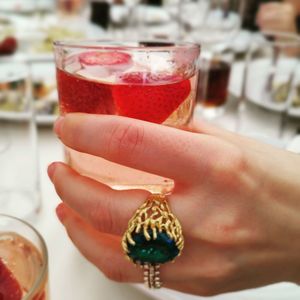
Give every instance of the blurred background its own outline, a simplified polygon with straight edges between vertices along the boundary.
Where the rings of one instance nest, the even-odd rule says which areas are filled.
[[[298,31],[300,27],[300,2],[296,0],[277,1],[261,0],[120,0],[112,1],[84,0],[0,0],[0,79],[0,116],[8,111],[23,111],[26,106],[24,98],[25,89],[24,84],[25,76],[30,77],[31,85],[31,97],[34,101],[33,105],[37,115],[37,122],[41,125],[51,125],[58,112],[52,49],[52,42],[57,39],[158,40],[182,40],[200,43],[202,47],[199,82],[198,101],[196,112],[200,112],[203,117],[213,119],[218,122],[217,118],[226,116],[226,109],[232,97],[236,98],[236,105],[251,102],[257,106],[281,114],[284,124],[289,119],[297,119],[300,115],[300,102],[297,83],[289,85],[282,82],[272,82],[275,94],[295,88],[295,94],[293,101],[287,101],[289,97],[275,97],[268,101],[257,95],[253,97],[246,94],[247,85],[251,85],[251,90],[256,88],[256,81],[246,82],[247,68],[250,59],[267,58],[273,59],[273,69],[277,67],[277,61],[284,57],[298,59],[298,51],[288,54],[281,49],[298,43]],[[289,38],[284,38],[285,45],[275,46],[279,38],[266,37],[264,33],[272,31],[274,34],[282,32],[290,34]],[[283,134],[283,124],[277,123],[266,129],[268,135],[270,130],[275,137]],[[241,131],[242,124],[231,125],[231,129]],[[234,117],[240,121],[241,116],[238,108]],[[22,70],[28,66],[27,76]],[[274,49],[279,50],[274,58]],[[254,52],[253,47],[257,48]]]
[[[46,176],[46,167],[51,161],[63,159],[62,147],[52,131],[52,126],[58,115],[58,100],[52,44],[54,40],[63,39],[135,40],[178,41],[189,41],[201,44],[201,58],[199,62],[198,89],[193,122],[202,119],[232,131],[255,138],[278,147],[300,153],[300,36],[300,0],[117,0],[113,1],[87,0],[0,0],[0,211],[24,218],[33,223],[44,235],[50,252],[50,282],[52,299],[87,299],[84,291],[89,290],[89,300],[97,299],[101,293],[112,299],[147,299],[152,296],[158,299],[197,299],[164,291],[148,297],[132,289],[110,283],[94,270],[76,251],[65,237],[54,216],[53,212],[58,200]],[[283,289],[271,289],[255,294],[245,293],[242,299],[299,299],[299,294],[293,294],[286,285]],[[62,265],[67,263],[69,284],[62,280]],[[81,270],[85,270],[86,280],[82,281]],[[64,245],[64,252],[56,245]],[[219,297],[215,299],[230,299]]]

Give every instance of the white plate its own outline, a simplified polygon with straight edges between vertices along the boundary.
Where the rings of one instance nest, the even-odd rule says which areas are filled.
[[[28,121],[32,118],[32,115],[30,113],[26,112],[0,112],[0,120],[5,120],[17,122]],[[38,125],[47,126],[52,126],[57,118],[59,116],[53,115],[38,115],[37,114],[36,119]]]
[[[28,68],[26,64],[20,63],[14,62],[16,63],[9,62],[11,63],[1,63],[0,72],[0,83],[12,82],[13,81],[25,79],[28,77],[29,72]]]
[[[27,65],[22,63],[12,62],[7,63],[1,63],[0,72],[0,82],[8,82],[28,78],[29,74],[29,69]],[[45,82],[48,86],[56,85],[55,76],[55,67],[54,62],[49,62],[45,62],[31,63],[31,73],[33,81],[37,80]],[[26,120],[31,117],[28,112],[20,112],[0,111],[0,119],[5,120],[19,121]],[[43,125],[52,125],[58,116],[50,114],[37,114],[36,119],[38,124]],[[53,102],[57,101],[57,93],[55,89],[53,92],[45,97],[47,98],[38,100],[34,104],[41,109],[42,109],[44,105],[46,106],[48,102]]]
[[[16,121],[17,122],[28,121],[32,118],[32,114],[29,112],[20,112],[0,111],[0,120]]]
[[[36,118],[37,124],[43,126],[52,126],[57,118],[59,117],[55,115],[37,115]]]
[[[283,112],[285,108],[285,103],[280,103],[278,104],[266,99],[263,95],[263,90],[266,83],[267,75],[268,61],[264,59],[260,59],[250,64],[249,73],[247,80],[246,89],[246,99],[251,102],[264,108],[271,111],[278,112]],[[231,75],[229,86],[229,92],[236,97],[240,97],[243,81],[243,76],[245,65],[244,61],[233,65]],[[292,107],[288,109],[288,114],[293,117],[300,118],[300,108]],[[283,61],[284,68],[288,69],[291,68],[295,65],[296,61],[295,59],[287,59]],[[300,73],[300,68],[298,68],[296,72],[295,80],[299,85]]]
[[[31,13],[35,12],[37,8],[40,9],[53,9],[54,5],[53,0],[38,0],[40,1],[34,0],[1,0],[1,10],[4,11],[16,13],[20,12],[21,13]]]

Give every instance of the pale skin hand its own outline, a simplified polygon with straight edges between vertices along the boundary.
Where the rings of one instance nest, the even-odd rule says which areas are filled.
[[[300,166],[300,157],[208,125],[203,123],[199,124],[201,132],[186,131],[140,121],[114,116],[102,116],[79,114],[70,114],[56,123],[55,130],[64,144],[77,150],[99,156],[124,165],[174,179],[177,185],[169,200],[171,209],[181,222],[185,238],[185,247],[182,255],[175,262],[162,265],[161,276],[165,287],[200,295],[212,295],[260,286],[281,281],[300,282],[300,276]],[[121,246],[121,236],[127,227],[127,223],[135,211],[147,198],[148,192],[140,190],[126,191],[115,191],[100,183],[80,175],[63,163],[54,163],[49,166],[48,173],[63,203],[58,206],[57,213],[69,236],[84,256],[95,265],[110,279],[122,282],[140,282],[143,278],[141,270],[125,259]]]
[[[277,31],[290,32],[297,33],[296,22],[296,17],[297,13],[295,8],[293,4],[289,3],[280,3],[273,2],[265,4],[260,5],[260,7],[256,17],[256,22],[259,27],[261,31]]]

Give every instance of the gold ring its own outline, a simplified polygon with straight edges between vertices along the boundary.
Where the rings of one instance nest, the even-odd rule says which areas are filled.
[[[150,288],[160,288],[162,284],[160,278],[160,265],[170,261],[174,261],[176,257],[180,256],[184,246],[184,240],[181,226],[177,218],[171,212],[167,202],[167,196],[160,194],[151,194],[143,204],[138,208],[133,217],[129,220],[128,227],[123,236],[122,243],[123,250],[128,258],[134,263],[141,266],[144,272],[144,280],[146,285]]]

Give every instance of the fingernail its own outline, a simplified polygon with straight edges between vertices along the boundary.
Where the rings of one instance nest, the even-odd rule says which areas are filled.
[[[61,202],[56,208],[56,214],[61,223],[63,223],[64,220],[66,216],[66,212],[64,206],[63,202],[62,204]]]
[[[59,136],[61,135],[61,131],[63,123],[65,117],[64,116],[60,116],[55,122],[54,127],[54,132]]]
[[[55,170],[56,166],[56,162],[51,163],[49,166],[48,165],[47,172],[49,177],[51,181],[53,181],[53,177]]]

